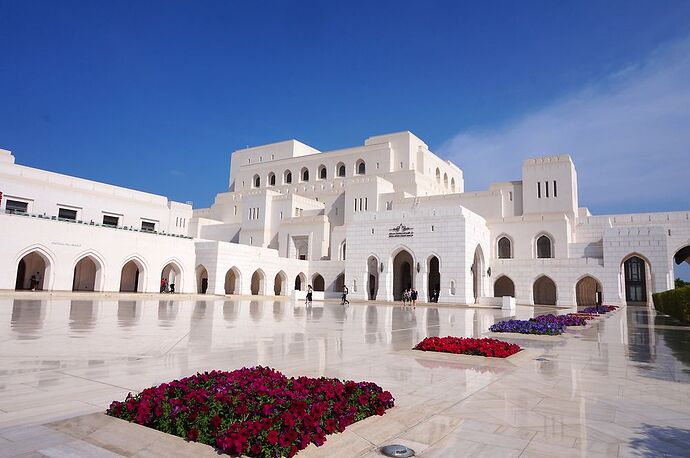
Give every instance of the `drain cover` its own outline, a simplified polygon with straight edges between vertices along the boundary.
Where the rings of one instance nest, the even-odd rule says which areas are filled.
[[[415,456],[415,451],[403,445],[394,444],[392,445],[386,445],[380,449],[381,453],[387,456],[392,457],[397,457],[402,458]]]
[[[534,360],[538,361],[549,361],[548,359],[541,357],[539,357]]]

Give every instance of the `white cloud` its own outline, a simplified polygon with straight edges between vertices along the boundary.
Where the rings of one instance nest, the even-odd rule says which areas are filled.
[[[439,148],[439,154],[456,162],[465,172],[466,190],[485,189],[490,182],[520,179],[522,161],[527,157],[568,153],[573,157],[578,173],[581,206],[587,206],[596,211],[690,209],[690,68],[690,38],[660,48],[645,59],[583,89],[492,130],[471,130],[461,132]]]

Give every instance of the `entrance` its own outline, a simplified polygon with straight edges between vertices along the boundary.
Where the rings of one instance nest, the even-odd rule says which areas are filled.
[[[312,282],[313,291],[317,291],[322,292],[325,290],[325,282],[323,278],[320,274],[316,273],[313,277]]]
[[[48,264],[42,255],[35,251],[28,254],[21,259],[18,264],[17,275],[15,285],[16,290],[43,290]]]
[[[536,280],[533,286],[533,304],[538,305],[556,305],[557,299],[557,291],[555,283],[548,276],[543,276]]]
[[[439,267],[439,260],[436,256],[432,256],[429,260],[428,269],[428,289],[429,301],[432,302],[436,300],[440,293],[440,287],[441,283]]]
[[[368,274],[367,281],[367,292],[369,300],[376,300],[378,292],[379,280],[379,262],[377,258],[373,256],[370,256],[367,261],[367,270]]]
[[[226,271],[224,286],[224,290],[225,294],[239,294],[240,290],[239,280],[240,278],[239,271],[234,267]]]
[[[414,262],[411,254],[407,250],[402,250],[393,258],[393,296],[394,300],[402,300],[403,291],[412,287],[414,283],[413,270],[412,266]]]
[[[638,303],[647,304],[646,264],[644,260],[637,256],[633,256],[624,262],[625,285],[626,299],[627,303]]]
[[[122,267],[121,273],[120,292],[142,292],[143,281],[140,285],[140,277],[143,270],[139,264],[134,260],[130,260]]]
[[[287,282],[287,278],[285,273],[281,271],[275,276],[274,283],[274,293],[276,296],[281,295],[285,295],[287,292],[287,288],[286,286]]]
[[[208,287],[208,274],[207,270],[203,265],[199,265],[196,269],[196,276],[197,294],[206,294]]]
[[[506,296],[515,297],[515,289],[514,282],[508,277],[504,275],[500,277],[495,281],[494,286],[494,297],[502,297]]]
[[[96,291],[97,276],[100,270],[96,263],[90,256],[88,256],[81,259],[75,266],[73,276],[73,291]]]
[[[265,276],[261,270],[258,270],[253,273],[251,280],[251,295],[264,295],[264,290]]]
[[[576,283],[576,302],[578,306],[592,306],[601,304],[601,286],[597,280],[590,276],[585,276]]]
[[[472,267],[473,283],[473,295],[475,303],[478,303],[478,298],[483,295],[483,287],[485,271],[484,262],[483,252],[479,244],[475,250]]]

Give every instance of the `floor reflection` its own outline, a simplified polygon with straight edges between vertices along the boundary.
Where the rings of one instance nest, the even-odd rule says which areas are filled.
[[[11,320],[11,327],[18,335],[20,339],[35,339],[40,338],[39,334],[43,326],[46,310],[46,301],[25,300],[15,299],[13,302]]]

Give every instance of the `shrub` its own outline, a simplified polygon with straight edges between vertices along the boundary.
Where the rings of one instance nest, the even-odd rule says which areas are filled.
[[[267,367],[253,367],[227,372],[215,371],[202,373],[147,389],[136,395],[129,394],[123,402],[113,401],[106,414],[216,447],[220,452],[257,457],[293,456],[313,442],[318,446],[325,442],[327,434],[344,431],[346,426],[373,415],[383,415],[386,409],[393,407],[394,401],[390,393],[373,383],[346,381],[328,378],[288,378],[279,372]]]
[[[690,285],[682,288],[678,288],[659,293],[656,293],[652,295],[655,308],[659,312],[673,317],[684,323],[690,323]]]
[[[441,352],[460,354],[504,358],[510,356],[522,350],[518,345],[491,338],[466,338],[447,336],[449,337],[428,337],[423,340],[413,348],[417,350]]]

